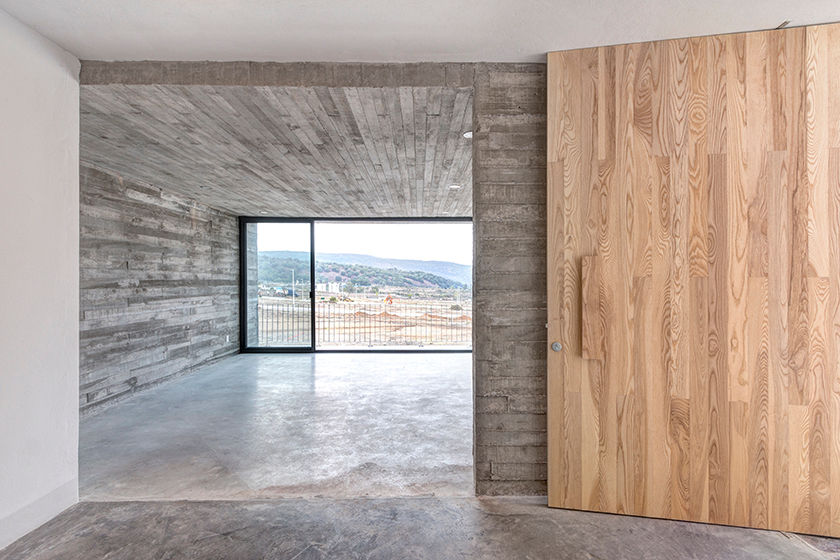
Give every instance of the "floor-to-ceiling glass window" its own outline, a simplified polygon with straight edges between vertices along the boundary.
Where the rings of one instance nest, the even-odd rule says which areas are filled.
[[[298,221],[243,218],[241,230],[243,263],[243,350],[407,350],[470,350],[472,345],[472,222],[468,219],[387,220],[359,220],[325,219]]]
[[[312,316],[312,223],[308,221],[249,221],[243,223],[240,230],[244,261],[243,297],[239,298],[244,306],[242,349],[265,349],[270,348],[307,351],[313,349]]]
[[[321,349],[378,349],[402,350],[470,349],[472,333],[472,223],[467,221],[389,222],[318,221],[315,225],[316,251],[316,346]]]

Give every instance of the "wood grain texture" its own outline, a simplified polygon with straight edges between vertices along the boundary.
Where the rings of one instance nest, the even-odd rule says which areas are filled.
[[[565,352],[548,354],[549,504],[553,506],[840,536],[840,134],[840,82],[834,65],[840,63],[840,24],[774,31],[676,40],[550,53],[548,69],[548,293],[549,341],[561,341]],[[593,288],[591,270],[599,270],[599,288]],[[598,323],[589,319],[597,306]]]
[[[289,87],[202,85],[110,85],[82,85],[80,96],[81,127],[80,158],[82,164],[149,185],[159,186],[235,215],[256,215],[263,212],[279,216],[343,217],[468,216],[472,214],[472,143],[462,135],[473,128],[473,87]]]
[[[600,256],[584,256],[581,260],[581,341],[581,353],[583,358],[597,360],[603,358],[604,336],[604,331],[602,323],[604,317],[601,304],[601,281]]]

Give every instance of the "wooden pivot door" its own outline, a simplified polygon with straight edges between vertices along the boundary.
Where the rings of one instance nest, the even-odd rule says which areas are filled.
[[[548,281],[549,333],[548,367],[549,505],[559,507],[840,536],[840,174],[840,25],[676,40],[551,53],[548,58]]]

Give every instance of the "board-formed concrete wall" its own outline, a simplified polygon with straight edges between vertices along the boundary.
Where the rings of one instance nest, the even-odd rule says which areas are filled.
[[[82,61],[81,84],[154,84],[260,86],[398,87],[402,86],[474,87],[473,215],[474,231],[474,380],[476,493],[480,494],[546,494],[546,485],[546,223],[546,73],[544,64],[438,63],[369,64],[240,62],[116,62]]]
[[[153,187],[136,184],[91,168],[81,167],[80,179],[80,408],[87,410],[146,386],[188,371],[211,360],[238,351],[238,225],[235,217]]]
[[[259,294],[258,247],[257,227],[247,227],[246,232],[246,269],[245,276],[247,281],[246,290],[247,294],[246,301],[247,310],[239,310],[246,314],[246,324],[247,346],[254,347],[259,346],[259,316],[258,312],[259,300]],[[240,333],[240,339],[244,333]]]
[[[481,494],[546,494],[546,344],[546,66],[538,64],[478,64],[475,77],[473,222],[474,226],[474,377],[476,493]]]

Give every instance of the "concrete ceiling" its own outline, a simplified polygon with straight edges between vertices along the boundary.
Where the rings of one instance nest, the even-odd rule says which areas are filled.
[[[810,0],[795,2],[788,0],[592,0],[205,0],[0,0],[0,7],[81,58],[107,60],[213,60],[375,62],[449,61],[530,62],[544,61],[544,53],[555,50],[660,39],[774,28],[787,19],[792,26],[840,21],[840,3],[836,0]]]
[[[462,134],[472,128],[473,88],[414,87],[400,88],[356,88],[243,86],[82,85],[80,162],[86,165],[169,190],[237,215],[384,217],[431,216],[470,216],[472,211],[472,145]]]

